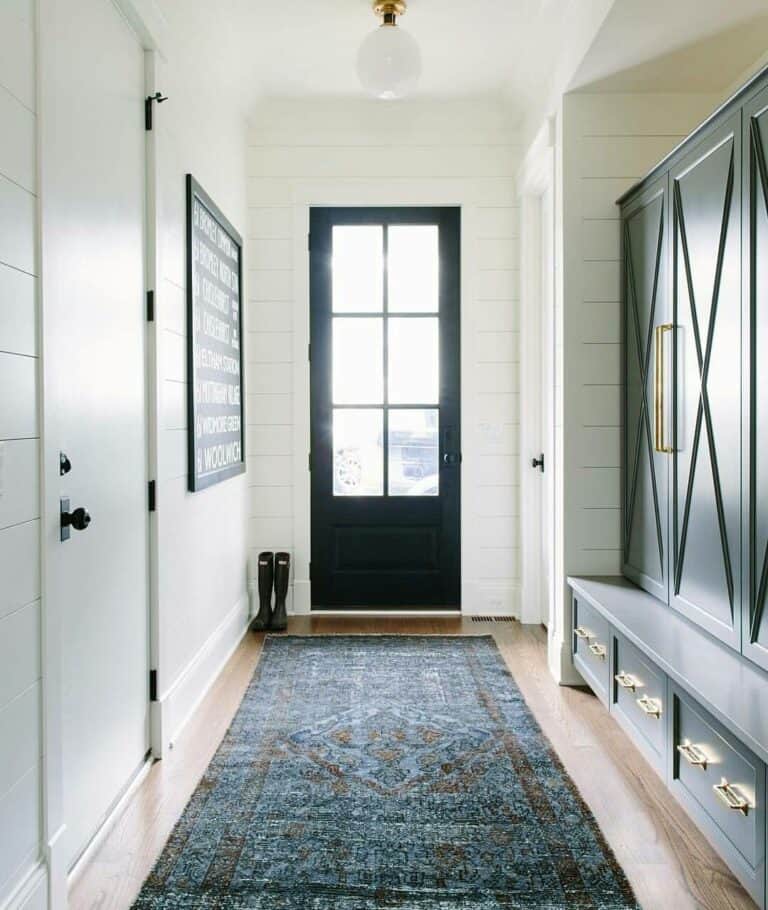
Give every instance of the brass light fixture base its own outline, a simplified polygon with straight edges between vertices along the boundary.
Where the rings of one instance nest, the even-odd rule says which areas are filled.
[[[373,12],[382,19],[382,24],[392,26],[396,25],[396,18],[405,14],[407,10],[407,0],[373,0]]]

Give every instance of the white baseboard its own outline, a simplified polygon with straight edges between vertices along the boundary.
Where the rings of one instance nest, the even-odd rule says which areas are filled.
[[[207,693],[248,630],[250,613],[248,596],[244,595],[233,608],[168,690],[160,695],[153,720],[153,751],[155,757],[161,758],[166,749],[170,747]]]
[[[0,910],[48,910],[48,879],[46,865],[41,860],[29,871],[11,894],[0,906]]]

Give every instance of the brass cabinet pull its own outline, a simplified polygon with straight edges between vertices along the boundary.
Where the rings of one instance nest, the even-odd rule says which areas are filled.
[[[601,660],[605,660],[607,656],[607,648],[603,645],[598,643],[594,643],[589,645],[589,649],[592,654],[596,657]]]
[[[622,671],[614,677],[619,686],[623,689],[634,692],[638,686],[638,682],[630,675]]]
[[[673,448],[665,443],[665,389],[666,385],[664,355],[664,335],[674,329],[673,324],[663,324],[656,327],[655,332],[655,398],[654,431],[655,438],[654,447],[657,452],[669,454],[673,452]]]
[[[724,777],[719,785],[714,785],[713,789],[722,802],[730,809],[741,812],[742,814],[747,815],[750,807],[748,800],[747,800],[734,790]]]
[[[662,714],[662,707],[658,700],[651,698],[647,695],[644,695],[635,701],[640,708],[647,716],[659,719]]]
[[[582,627],[576,627],[574,631],[575,636],[580,639],[587,640],[593,637],[591,633]]]
[[[685,759],[688,764],[702,769],[706,771],[709,760],[706,755],[699,747],[692,744],[679,744],[676,749]]]

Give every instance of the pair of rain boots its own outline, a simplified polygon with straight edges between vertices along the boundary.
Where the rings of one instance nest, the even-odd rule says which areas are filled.
[[[268,631],[281,632],[287,630],[287,618],[286,603],[289,585],[290,563],[290,554],[281,552],[275,554],[271,552],[262,552],[258,558],[258,585],[260,606],[258,613],[251,624],[251,631]],[[272,608],[272,593],[274,585],[275,603]]]

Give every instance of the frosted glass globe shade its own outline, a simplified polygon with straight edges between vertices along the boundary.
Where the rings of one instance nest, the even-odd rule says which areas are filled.
[[[367,36],[361,45],[358,55],[357,67],[359,78],[366,91],[378,98],[388,100],[402,98],[411,92],[417,85],[421,74],[421,54],[418,44],[412,36],[397,26],[382,26]]]

